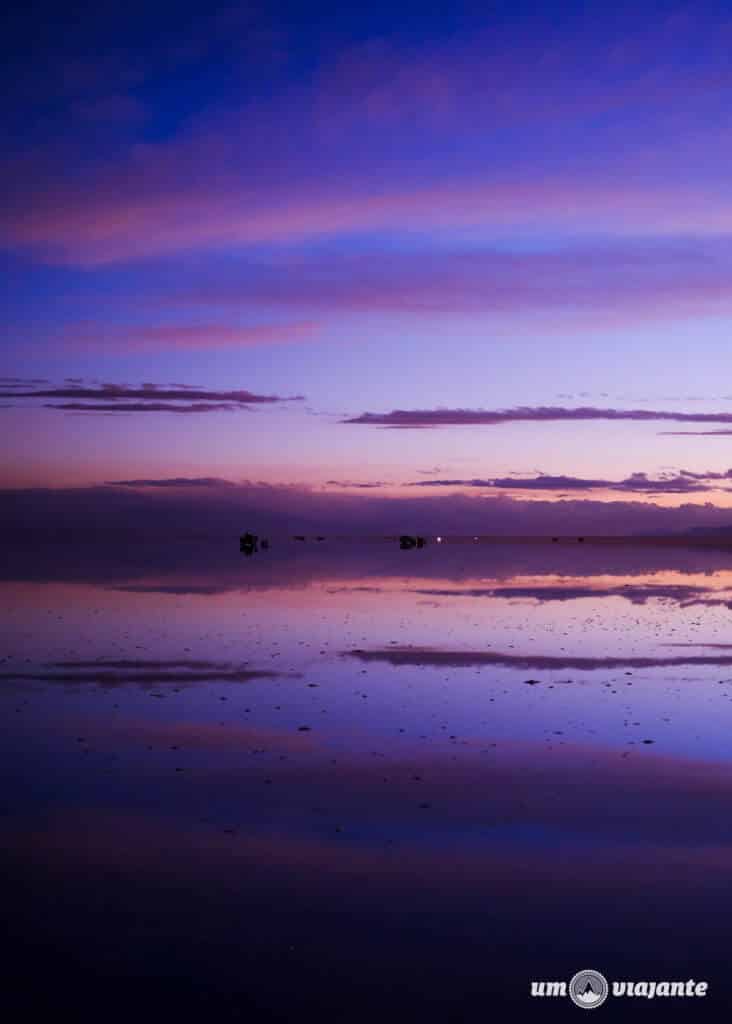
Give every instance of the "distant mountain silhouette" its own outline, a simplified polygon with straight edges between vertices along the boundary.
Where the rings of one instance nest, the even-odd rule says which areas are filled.
[[[693,527],[686,531],[686,534],[698,536],[708,536],[712,537],[729,535],[732,538],[732,524],[725,526],[701,526]]]

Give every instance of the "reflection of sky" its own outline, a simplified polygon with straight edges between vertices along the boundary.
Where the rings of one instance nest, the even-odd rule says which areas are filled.
[[[178,995],[195,962],[195,978],[265,993],[284,969],[299,991],[321,990],[324,969],[330,994],[354,985],[353,968],[337,967],[343,954],[382,980],[397,956],[402,969],[399,992],[423,990],[407,973],[430,966],[434,995],[465,977],[480,991],[511,1000],[530,976],[569,976],[586,956],[608,971],[636,976],[694,973],[724,987],[717,953],[729,891],[732,773],[729,744],[732,649],[725,646],[731,574],[705,552],[706,568],[670,569],[676,552],[645,554],[656,567],[621,568],[628,552],[567,554],[567,572],[542,565],[543,551],[501,555],[523,562],[518,572],[436,558],[411,574],[393,554],[388,572],[377,549],[343,559],[244,560],[214,589],[215,568],[202,552],[177,568],[106,567],[83,557],[28,568],[36,582],[4,582],[0,703],[0,773],[8,780],[0,817],[0,857],[9,885],[4,910],[17,934],[75,950],[98,978],[137,976],[147,963],[167,964]],[[501,654],[508,664],[428,665],[430,652]],[[585,669],[510,666],[511,657],[590,658]],[[363,660],[349,653],[405,650],[424,653],[424,665]],[[683,660],[670,667],[623,668],[622,658]],[[241,959],[242,947],[266,951],[257,969]],[[470,949],[491,949],[491,962],[474,963]],[[65,581],[66,573],[96,575],[96,583]],[[198,935],[219,935],[218,945],[201,949]],[[269,673],[230,680],[227,671]],[[659,927],[675,938],[654,944]],[[602,572],[581,566],[600,558]]]
[[[69,714],[97,716],[99,708],[123,698],[126,714],[144,721],[173,713],[178,723],[210,725],[220,722],[223,695],[240,716],[244,704],[249,727],[292,733],[307,719],[319,744],[334,750],[364,751],[375,743],[394,745],[399,751],[481,749],[490,743],[543,743],[558,748],[576,743],[645,753],[649,737],[663,754],[726,760],[728,744],[727,678],[732,679],[732,649],[726,650],[730,573],[699,574],[666,572],[636,576],[471,578],[462,580],[385,578],[323,580],[295,590],[279,585],[263,590],[213,594],[143,593],[64,584],[9,585],[6,645],[13,654],[3,667],[30,675],[52,671],[69,679],[65,684],[27,680],[44,697],[38,706],[49,720]],[[173,692],[162,675],[166,701],[149,699],[155,682],[136,687],[134,666],[120,697],[93,686],[94,662],[112,659],[205,662],[282,674],[275,678],[187,683],[185,666]],[[509,664],[449,666],[363,662],[347,652],[407,647],[508,656]],[[660,665],[623,666],[622,658],[659,658]],[[598,660],[586,668],[561,663],[579,657]],[[531,666],[530,658],[557,658],[556,664]],[[528,657],[527,665],[511,666],[510,658]],[[63,662],[92,664],[76,671]],[[622,662],[603,666],[605,657]]]

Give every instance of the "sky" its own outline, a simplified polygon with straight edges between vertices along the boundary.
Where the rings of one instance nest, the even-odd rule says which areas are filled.
[[[133,516],[147,503],[184,499],[197,511],[230,501],[294,508],[302,520],[355,515],[361,526],[386,522],[382,509],[421,510],[422,521],[473,528],[567,516],[629,529],[721,523],[732,504],[732,383],[727,377],[732,286],[732,185],[729,180],[732,13],[724,3],[458,3],[438,12],[419,5],[131,3],[47,3],[3,15],[0,242],[7,295],[0,339],[0,421],[6,442],[0,488],[79,510],[78,489]]]

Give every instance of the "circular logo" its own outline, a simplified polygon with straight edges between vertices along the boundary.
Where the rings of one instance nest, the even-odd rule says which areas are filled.
[[[572,978],[569,984],[569,994],[575,1005],[585,1008],[594,1008],[600,1005],[606,1000],[609,990],[608,982],[603,975],[594,970],[583,970],[576,973]]]

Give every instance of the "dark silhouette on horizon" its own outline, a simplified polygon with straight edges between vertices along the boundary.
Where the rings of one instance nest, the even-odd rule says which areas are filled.
[[[409,535],[401,535],[399,538],[399,543],[400,549],[405,550],[415,548],[423,548],[426,544],[424,537],[418,536],[417,537]]]
[[[567,534],[559,535],[543,534],[451,534],[429,535],[366,533],[341,533],[330,535],[298,534],[280,537],[280,541],[288,540],[302,543],[331,541],[354,544],[392,543],[396,541],[402,550],[424,548],[429,544],[453,546],[469,543],[490,546],[514,545],[518,544],[533,546],[546,544],[559,545],[588,544],[598,546],[637,546],[706,547],[728,550],[732,549],[732,528],[727,527],[718,529],[696,528],[685,533],[592,534],[586,535]],[[243,553],[250,554],[270,548],[271,541],[248,532],[240,535],[240,548]]]
[[[253,555],[258,549],[258,537],[248,532],[247,532],[240,536],[240,551],[246,555],[249,556]]]

